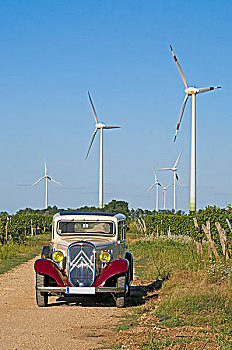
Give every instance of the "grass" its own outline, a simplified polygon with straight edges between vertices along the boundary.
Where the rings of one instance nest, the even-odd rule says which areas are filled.
[[[157,280],[162,281],[162,287],[158,292],[158,298],[147,299],[144,305],[132,309],[136,317],[130,327],[130,318],[123,321],[121,332],[117,338],[118,342],[123,344],[125,349],[198,349],[219,349],[226,350],[232,349],[232,290],[231,263],[214,262],[209,259],[206,246],[204,246],[203,255],[199,257],[194,246],[189,238],[182,237],[178,238],[152,238],[133,240],[130,244],[130,250],[134,253],[136,275],[137,279],[136,284],[148,285]],[[133,341],[133,347],[129,346]]]
[[[29,237],[25,242],[18,243],[10,241],[5,244],[0,246],[0,275],[19,265],[33,258],[41,253],[42,247],[50,242],[51,238],[51,234],[41,234],[41,235]]]
[[[138,241],[131,245],[130,248],[134,253],[137,264],[136,273],[144,280],[154,279],[154,277],[164,279],[168,278],[171,273],[178,270],[198,271],[208,266],[210,261],[209,260],[206,247],[204,247],[202,258],[198,256],[194,244],[193,246],[189,237],[181,237],[170,239],[165,238],[142,240]]]

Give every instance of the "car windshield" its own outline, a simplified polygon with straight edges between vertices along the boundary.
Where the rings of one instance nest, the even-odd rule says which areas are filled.
[[[58,224],[58,233],[61,234],[102,234],[113,235],[114,233],[114,226],[113,222],[104,222],[96,221],[98,222],[90,221],[60,221]]]

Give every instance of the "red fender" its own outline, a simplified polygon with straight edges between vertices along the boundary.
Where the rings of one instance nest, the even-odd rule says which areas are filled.
[[[34,266],[36,272],[45,275],[47,275],[55,279],[56,282],[58,287],[71,286],[70,282],[68,281],[68,277],[60,271],[56,264],[51,260],[45,258],[41,258],[36,260]]]
[[[103,285],[107,279],[117,274],[121,274],[122,273],[127,272],[128,268],[128,260],[124,259],[116,259],[118,260],[114,260],[107,265],[103,270],[100,276],[98,276],[93,285],[95,287],[99,287],[103,286]]]

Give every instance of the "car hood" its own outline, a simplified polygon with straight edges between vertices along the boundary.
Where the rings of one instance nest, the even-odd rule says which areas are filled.
[[[111,237],[91,237],[89,240],[86,236],[84,237],[79,236],[77,237],[71,237],[69,238],[65,237],[65,240],[63,239],[58,240],[55,245],[56,247],[56,249],[67,249],[69,245],[70,245],[77,242],[84,242],[93,244],[96,248],[96,249],[100,249],[100,248],[109,246],[110,245],[115,244]]]

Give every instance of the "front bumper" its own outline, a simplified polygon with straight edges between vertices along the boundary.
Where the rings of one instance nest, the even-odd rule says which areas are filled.
[[[36,290],[40,292],[57,293],[71,294],[88,295],[93,295],[97,293],[120,293],[124,291],[124,289],[120,287],[36,287]]]

